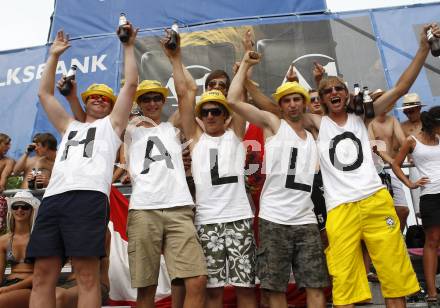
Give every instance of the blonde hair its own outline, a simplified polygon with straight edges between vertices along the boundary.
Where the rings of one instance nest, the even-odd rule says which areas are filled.
[[[12,213],[13,210],[10,206],[7,213],[7,232],[13,234],[14,234],[15,230],[15,219]],[[31,213],[29,217],[29,229],[31,232],[35,218],[35,212],[36,212],[33,206],[31,205]],[[29,202],[25,204],[29,204],[30,206]]]
[[[320,82],[318,88],[318,92],[321,99],[321,106],[326,114],[328,114],[328,110],[327,106],[323,103],[323,99],[324,93],[323,95],[323,90],[328,87],[329,84],[338,84],[342,85],[345,89],[345,91],[349,94],[348,88],[347,87],[343,79],[337,76],[328,76],[327,78],[323,78]],[[349,95],[347,99],[348,100],[349,99]],[[347,103],[346,101],[345,104]]]

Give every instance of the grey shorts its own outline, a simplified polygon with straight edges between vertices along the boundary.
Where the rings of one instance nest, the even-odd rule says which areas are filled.
[[[391,183],[393,191],[393,196],[394,206],[401,206],[408,207],[404,189],[403,184],[397,177],[391,169],[389,169],[385,171],[390,175],[391,179]]]
[[[316,224],[296,225],[283,225],[271,222],[260,218],[259,223],[260,244],[257,254],[257,276],[260,280],[261,288],[276,292],[286,292],[292,269],[296,283],[299,288],[323,288],[329,286],[329,278],[318,228]]]
[[[210,224],[196,226],[206,258],[208,273],[208,279],[207,288],[222,287],[227,284],[242,287],[253,287],[255,284],[255,265],[256,251],[251,218],[237,221],[224,223]]]

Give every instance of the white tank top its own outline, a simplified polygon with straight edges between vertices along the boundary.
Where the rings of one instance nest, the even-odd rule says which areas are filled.
[[[83,123],[76,121],[71,122],[62,138],[62,140],[57,152],[56,159],[48,186],[45,191],[44,197],[59,194],[67,191],[78,190],[86,190],[99,191],[109,195],[114,165],[117,151],[121,143],[120,137],[115,132],[112,126],[109,116],[99,119],[91,123]]]
[[[129,138],[127,152],[129,170],[132,181],[132,194],[130,200],[129,209],[161,209],[189,205],[194,206],[187,184],[182,157],[182,148],[179,136],[179,130],[174,127],[171,123],[165,122],[161,122],[158,126],[147,128],[141,126],[137,127],[130,126],[127,130],[126,138]]]
[[[377,173],[372,157],[367,129],[361,117],[349,113],[347,120],[344,126],[339,126],[327,116],[322,117],[318,138],[318,147],[320,158],[320,166],[322,174],[324,186],[324,194],[328,211],[344,203],[358,201],[368,197],[384,187]]]
[[[440,139],[437,135],[437,140],[439,141],[439,145],[426,145],[422,143],[413,136],[410,136],[416,141],[416,145],[411,155],[414,159],[414,163],[420,174],[420,177],[428,177],[431,181],[425,185],[421,187],[421,195],[432,194],[440,194]]]
[[[244,179],[245,149],[242,143],[236,136],[232,130],[228,129],[221,137],[213,137],[203,133],[192,151],[192,173],[196,188],[196,202],[197,206],[196,210],[195,221],[196,225],[229,222],[254,217],[246,194]]]
[[[276,134],[268,139],[265,144],[265,158],[264,156],[266,179],[262,191],[260,201],[260,210],[259,217],[275,223],[288,225],[313,224],[317,223],[316,217],[313,211],[314,206],[311,198],[311,194],[314,176],[318,160],[318,156],[315,141],[311,133],[306,132],[307,136],[306,140],[301,139],[285,120],[281,120],[281,124]]]

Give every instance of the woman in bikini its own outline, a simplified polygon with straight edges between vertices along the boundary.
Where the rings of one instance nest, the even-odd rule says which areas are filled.
[[[25,258],[25,253],[33,223],[40,201],[29,192],[25,191],[20,191],[8,200],[8,212],[7,217],[8,229],[8,233],[0,237],[0,307],[28,307],[32,285],[33,265],[31,261]],[[10,265],[11,272],[7,276],[5,272],[7,265]]]

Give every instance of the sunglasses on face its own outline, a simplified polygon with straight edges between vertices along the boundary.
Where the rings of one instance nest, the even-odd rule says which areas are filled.
[[[138,100],[140,102],[144,103],[148,103],[152,101],[156,103],[162,101],[162,96],[160,95],[155,95],[153,96],[140,96]]]
[[[31,205],[27,204],[13,204],[12,206],[11,204],[11,209],[14,210],[18,210],[20,208],[25,211],[29,210],[31,209]]]
[[[411,114],[417,112],[419,110],[416,106],[415,108],[411,108],[405,109],[404,108],[403,113],[407,114]]]
[[[226,89],[226,83],[222,81],[212,80],[208,82],[208,87],[211,88],[218,88],[224,90]]]
[[[210,112],[212,116],[220,116],[222,114],[222,110],[219,108],[212,108],[208,109],[201,109],[201,117],[207,117]]]
[[[333,90],[337,92],[340,92],[345,91],[345,87],[341,86],[335,86],[333,87],[324,88],[322,91],[322,93],[325,95],[327,95],[333,92]]]
[[[310,98],[311,102],[318,102],[319,101],[319,97],[312,97]]]
[[[110,103],[111,101],[111,99],[106,96],[97,94],[93,94],[88,97],[90,99],[97,100],[101,99],[103,102]]]

